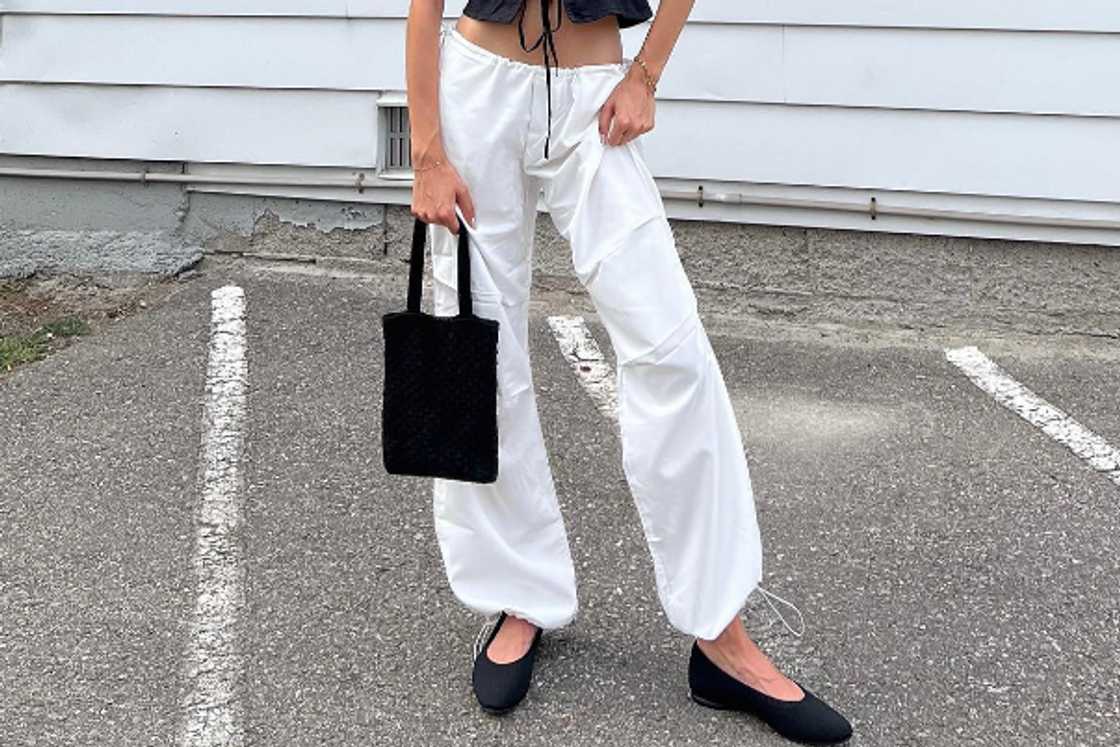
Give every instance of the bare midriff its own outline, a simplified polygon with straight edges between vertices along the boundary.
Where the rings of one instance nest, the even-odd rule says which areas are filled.
[[[621,33],[614,14],[591,22],[575,23],[566,14],[557,29],[555,0],[549,0],[549,15],[555,47],[558,67],[575,67],[583,65],[622,62]],[[461,14],[455,27],[468,40],[494,53],[516,60],[532,64],[544,65],[543,43],[530,52],[525,52],[521,46],[517,17],[510,23],[481,21]],[[522,24],[526,46],[531,46],[541,35],[543,30],[539,0],[528,0]]]

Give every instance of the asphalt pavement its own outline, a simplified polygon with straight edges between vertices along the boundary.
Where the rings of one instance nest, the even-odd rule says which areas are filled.
[[[212,290],[232,284],[244,290],[247,381],[236,558],[241,594],[228,625],[230,701],[211,705],[233,714],[227,743],[251,745],[785,745],[751,717],[704,709],[687,699],[685,668],[690,640],[669,626],[657,603],[650,558],[624,477],[616,426],[602,415],[558,347],[547,318],[578,313],[611,362],[609,339],[584,298],[544,290],[535,298],[530,325],[535,390],[580,584],[581,614],[570,627],[545,635],[531,692],[517,712],[500,719],[480,713],[469,687],[471,647],[483,619],[459,605],[448,589],[433,532],[429,480],[384,474],[380,455],[381,314],[404,307],[404,280],[297,272],[208,256],[198,274],[157,305],[0,380],[0,745],[177,745],[197,679],[185,669],[199,594],[207,593],[195,563]],[[749,629],[780,666],[850,716],[857,745],[1120,745],[1120,483],[979,387],[945,356],[947,349],[974,345],[1012,377],[1113,447],[1120,446],[1120,346],[1108,339],[972,336],[967,329],[895,332],[792,325],[704,313],[706,324],[739,417],[764,539],[764,585],[800,607],[807,631],[797,639],[755,598],[744,612]]]

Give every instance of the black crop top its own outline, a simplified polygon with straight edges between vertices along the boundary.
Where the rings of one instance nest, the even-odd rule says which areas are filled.
[[[523,51],[531,52],[543,43],[543,49],[548,97],[548,113],[549,127],[544,146],[544,156],[548,159],[551,124],[551,77],[549,65],[550,56],[554,67],[558,64],[552,33],[559,28],[565,11],[572,22],[581,23],[595,21],[612,14],[616,16],[620,28],[626,28],[648,20],[654,15],[647,0],[556,0],[556,18],[554,27],[548,15],[548,0],[540,0],[542,33],[532,45],[527,47],[522,23],[529,0],[468,0],[462,14],[478,20],[508,23],[517,17],[520,42]]]

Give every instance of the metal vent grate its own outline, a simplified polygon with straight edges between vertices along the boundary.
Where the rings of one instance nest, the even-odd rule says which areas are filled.
[[[411,170],[410,130],[407,106],[385,106],[384,110],[385,122],[385,146],[384,169],[389,170]]]

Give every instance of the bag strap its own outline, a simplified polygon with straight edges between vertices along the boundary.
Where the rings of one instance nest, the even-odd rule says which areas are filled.
[[[407,305],[409,311],[419,312],[421,308],[422,275],[424,262],[424,250],[428,224],[416,216],[414,223],[414,228],[411,248]],[[472,316],[472,302],[470,276],[469,237],[464,219],[460,218],[459,223],[457,259],[457,283],[459,306],[458,316]]]

